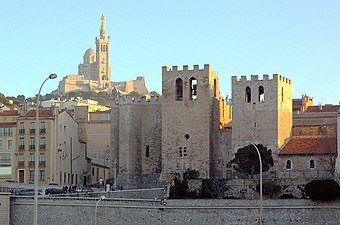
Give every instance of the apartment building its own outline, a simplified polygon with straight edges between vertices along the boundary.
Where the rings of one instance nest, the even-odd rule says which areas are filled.
[[[13,179],[22,182],[34,182],[34,175],[35,163],[39,163],[39,184],[57,183],[67,185],[79,184],[83,183],[84,176],[86,176],[86,164],[84,147],[80,144],[78,136],[78,125],[69,112],[65,111],[60,111],[56,108],[41,108],[39,111],[39,121],[36,127],[36,110],[30,110],[17,118],[16,127],[17,138],[13,157],[12,168]],[[39,144],[39,158],[35,160],[35,146]],[[38,141],[36,140],[35,133],[35,129],[39,129]]]
[[[17,118],[19,115],[18,110],[14,109],[2,110],[1,108],[0,113],[0,181],[12,179],[12,170],[11,166],[12,160],[12,156],[14,151],[17,133],[16,130],[16,122]]]

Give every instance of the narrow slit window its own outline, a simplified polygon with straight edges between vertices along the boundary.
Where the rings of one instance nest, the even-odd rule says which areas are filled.
[[[259,88],[259,102],[261,102],[265,101],[265,93],[264,88],[265,87],[261,86]]]
[[[146,157],[148,158],[150,155],[150,149],[149,145],[146,145]]]
[[[178,101],[182,101],[183,99],[183,82],[181,78],[178,78],[176,81],[176,100]]]
[[[197,100],[197,79],[193,77],[190,80],[190,100]]]
[[[315,168],[315,161],[314,160],[310,160],[310,168],[313,169]]]
[[[247,85],[245,92],[245,101],[246,103],[250,103],[251,101],[251,88],[248,86]]]
[[[293,167],[292,166],[291,160],[287,160],[286,165],[286,169],[289,170]]]

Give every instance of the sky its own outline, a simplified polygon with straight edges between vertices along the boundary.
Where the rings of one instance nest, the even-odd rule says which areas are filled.
[[[88,48],[95,48],[95,38],[99,33],[102,13],[106,16],[106,32],[110,37],[111,81],[133,80],[138,76],[144,76],[149,90],[161,93],[162,66],[188,66],[210,64],[219,77],[221,95],[231,97],[231,76],[253,75],[274,74],[280,74],[292,80],[293,84],[293,98],[301,98],[302,94],[306,94],[314,98],[314,104],[340,104],[340,2],[336,0],[321,1],[317,0],[287,0],[283,1],[263,0],[237,0],[233,1],[221,0],[108,0],[54,0],[44,1],[32,0],[24,1],[15,0],[1,2],[0,27],[1,33],[0,37],[1,49],[0,92],[7,96],[16,96],[20,94],[31,97],[38,93],[41,83],[52,73],[57,73],[58,79],[48,80],[43,87],[42,94],[49,93],[58,88],[58,84],[66,74],[77,74],[79,64],[83,62],[83,55]]]

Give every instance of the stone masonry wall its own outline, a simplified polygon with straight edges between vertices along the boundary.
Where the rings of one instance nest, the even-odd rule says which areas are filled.
[[[194,65],[193,69],[189,70],[188,66],[183,66],[183,70],[179,70],[177,66],[173,66],[171,69],[167,67],[162,68],[162,161],[162,173],[165,177],[175,175],[180,176],[183,162],[183,168],[189,168],[198,170],[201,177],[206,178],[210,177],[210,148],[211,128],[212,98],[214,95],[214,79],[215,75],[209,64],[204,66],[201,70],[198,65]],[[193,77],[197,80],[197,99],[193,101],[190,97],[190,81]],[[176,100],[176,81],[179,77],[183,82],[183,100]],[[186,155],[182,160],[179,151],[186,149]]]
[[[97,211],[97,220],[98,224],[128,224],[132,225],[151,224],[184,224],[188,225],[213,224],[258,224],[259,212],[259,200],[178,200],[173,200],[159,201],[158,199],[152,200],[122,200],[104,199],[98,204]],[[337,224],[340,220],[340,201],[324,202],[313,202],[306,200],[288,199],[290,200],[264,200],[263,213],[263,224],[267,225],[271,224],[286,225],[315,224]],[[72,224],[83,225],[94,224],[95,213],[95,207],[99,198],[87,199],[67,199],[50,198],[39,200],[39,224],[59,225],[60,224]],[[33,198],[11,198],[11,224],[16,225],[32,224],[33,216]]]

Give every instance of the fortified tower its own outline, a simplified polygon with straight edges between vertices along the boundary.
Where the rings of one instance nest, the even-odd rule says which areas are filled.
[[[250,141],[256,144],[262,144],[273,151],[274,161],[277,161],[277,153],[280,148],[290,136],[292,125],[292,81],[278,74],[274,74],[271,80],[268,75],[263,75],[263,79],[260,81],[258,75],[252,75],[249,81],[245,75],[240,78],[235,76],[232,77],[232,129],[233,151],[236,152],[238,148],[244,147],[246,141]]]
[[[205,64],[203,69],[200,69],[198,65],[194,65],[193,70],[189,70],[187,65],[183,66],[183,70],[178,70],[178,66],[173,66],[171,69],[167,67],[162,67],[162,171],[163,179],[167,179],[173,176],[181,176],[183,171],[188,168],[198,170],[201,178],[209,178],[211,175],[211,168],[210,161],[213,149],[213,141],[216,134],[212,129],[213,124],[219,124],[219,114],[213,116],[215,111],[219,112],[220,104],[214,104],[215,100],[219,99],[218,78],[209,64]]]
[[[110,36],[106,37],[105,21],[105,17],[106,16],[102,15],[101,20],[101,25],[100,34],[96,39],[96,72],[98,77],[94,80],[99,80],[99,86],[103,88],[111,86],[110,85],[111,77],[110,73],[111,75],[110,60],[109,62],[110,56],[109,54],[110,50]]]

